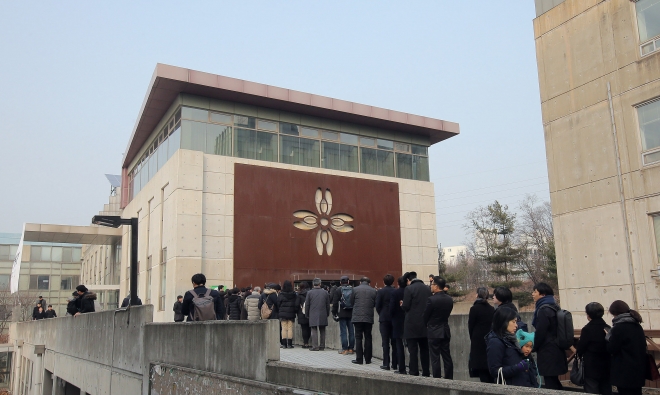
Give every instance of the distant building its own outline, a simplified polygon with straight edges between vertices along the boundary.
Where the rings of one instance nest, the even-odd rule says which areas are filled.
[[[583,307],[596,300],[606,306],[620,298],[642,314],[645,328],[660,329],[660,3],[656,0],[536,0],[537,17],[534,23],[539,82],[555,239],[559,287],[562,305],[586,322]]]
[[[442,247],[443,252],[444,256],[444,261],[447,266],[452,266],[456,265],[458,259],[462,256],[467,256],[467,246],[463,245],[457,245],[459,246]]]

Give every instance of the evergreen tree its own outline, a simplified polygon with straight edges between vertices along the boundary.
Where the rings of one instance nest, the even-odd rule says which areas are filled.
[[[463,290],[459,282],[464,278],[466,274],[463,270],[453,271],[452,269],[452,273],[448,273],[446,264],[444,261],[444,252],[440,244],[438,247],[438,276],[445,279],[446,283],[449,287],[449,291],[447,293],[454,298],[460,298],[466,295],[467,291]]]

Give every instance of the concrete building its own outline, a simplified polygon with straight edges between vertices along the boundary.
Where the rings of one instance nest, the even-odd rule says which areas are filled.
[[[197,272],[206,273],[208,285],[261,286],[266,282],[309,281],[316,277],[335,282],[344,274],[356,280],[367,274],[377,284],[387,272],[397,276],[408,270],[427,273],[437,271],[434,189],[429,180],[428,146],[459,134],[459,125],[449,122],[166,65],[157,64],[122,163],[121,193],[112,198],[101,213],[139,218],[139,268],[138,295],[145,304],[154,304],[154,321],[171,321],[174,298],[191,288],[190,277]],[[97,242],[83,249],[82,282],[104,289],[120,289],[119,301],[129,293],[130,227],[124,227],[122,241]]]
[[[454,266],[457,262],[461,255],[465,256],[467,253],[467,246],[463,245],[456,246],[442,247],[444,258],[445,264],[449,266]]]
[[[616,299],[624,300],[643,315],[645,328],[660,328],[660,100],[660,44],[660,1],[656,0],[537,0],[537,17],[534,21],[540,91],[556,245],[560,294],[563,307],[580,314],[588,302],[597,301],[607,306]],[[583,315],[577,324],[586,322]]]
[[[38,296],[43,296],[47,303],[52,305],[58,316],[66,314],[67,298],[71,297],[72,292],[79,283],[81,268],[81,253],[82,245],[45,242],[24,242],[19,281],[20,302],[29,305],[24,307],[25,313],[31,317],[32,308],[36,305]],[[4,293],[8,296],[0,298],[2,302],[12,302],[9,306],[0,306],[3,312],[10,310],[14,302],[14,298],[9,296],[9,285],[13,262],[21,237],[20,233],[12,234],[0,233],[0,294]]]

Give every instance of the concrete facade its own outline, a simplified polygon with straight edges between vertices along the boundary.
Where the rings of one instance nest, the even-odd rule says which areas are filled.
[[[577,328],[586,322],[583,311],[587,303],[597,301],[607,307],[616,299],[624,300],[643,315],[645,328],[657,329],[660,325],[660,293],[658,275],[659,264],[652,217],[660,212],[660,167],[658,162],[644,164],[642,157],[642,142],[637,106],[657,97],[660,89],[660,56],[657,51],[642,57],[637,26],[635,3],[627,0],[566,0],[558,4],[534,20],[534,34],[536,45],[540,91],[556,245],[559,284],[562,306],[574,313]]]

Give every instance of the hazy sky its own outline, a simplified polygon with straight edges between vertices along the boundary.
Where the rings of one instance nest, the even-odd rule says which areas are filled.
[[[86,225],[106,202],[110,187],[103,173],[120,174],[121,160],[156,63],[164,63],[456,122],[462,127],[460,135],[431,147],[431,180],[435,185],[439,242],[446,246],[461,244],[466,239],[462,226],[467,211],[497,199],[514,207],[526,193],[535,193],[543,200],[549,199],[532,22],[534,10],[533,1],[432,1],[334,1],[166,2],[0,2],[0,179],[0,232],[21,232],[23,222]]]

